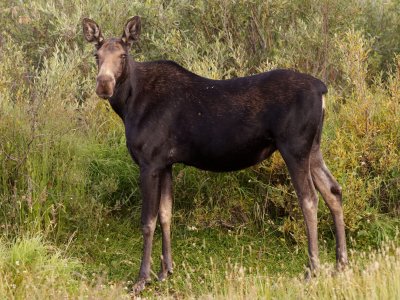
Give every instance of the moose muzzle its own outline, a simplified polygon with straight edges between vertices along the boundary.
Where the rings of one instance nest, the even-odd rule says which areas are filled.
[[[113,95],[115,86],[115,79],[113,76],[100,74],[97,78],[96,90],[96,94],[100,97],[104,99],[108,99],[109,98]]]

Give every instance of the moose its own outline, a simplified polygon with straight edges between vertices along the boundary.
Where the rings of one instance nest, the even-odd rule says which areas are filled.
[[[309,75],[292,70],[279,69],[251,76],[226,80],[211,80],[192,73],[175,62],[165,60],[146,62],[135,61],[129,54],[131,46],[138,41],[141,31],[141,20],[138,15],[127,20],[121,37],[105,39],[99,26],[92,19],[84,18],[82,22],[85,40],[94,44],[98,73],[96,81],[96,94],[109,102],[124,123],[127,147],[132,158],[139,165],[142,202],[141,220],[143,239],[143,253],[138,279],[134,288],[136,292],[142,291],[151,279],[150,270],[153,237],[158,217],[162,233],[161,270],[157,278],[164,281],[173,271],[170,232],[173,196],[172,183],[172,165],[179,163],[214,172],[225,172],[243,169],[261,162],[278,150],[286,164],[304,217],[308,242],[309,266],[312,275],[318,267],[317,224],[318,190],[329,208],[334,220],[336,243],[336,259],[339,269],[347,264],[347,255],[342,203],[341,188],[326,166],[320,148],[325,107],[324,97],[328,90],[323,82]]]

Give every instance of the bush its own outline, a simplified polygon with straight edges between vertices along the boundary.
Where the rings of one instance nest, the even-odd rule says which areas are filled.
[[[365,244],[378,243],[387,235],[392,235],[394,224],[398,224],[400,208],[399,156],[400,142],[399,94],[400,63],[397,45],[400,17],[393,12],[399,7],[397,1],[328,1],[300,0],[288,2],[250,1],[118,1],[118,8],[97,0],[60,2],[36,0],[29,3],[8,0],[1,3],[0,82],[0,192],[1,224],[10,237],[30,230],[58,240],[65,240],[70,230],[77,228],[99,228],[103,217],[112,212],[138,216],[140,204],[137,182],[138,168],[132,164],[126,149],[122,124],[106,103],[98,100],[93,90],[95,69],[91,45],[84,44],[79,23],[83,16],[93,17],[101,25],[106,36],[120,34],[126,18],[139,13],[143,19],[143,36],[133,55],[138,60],[173,59],[194,72],[213,78],[227,78],[247,75],[277,67],[295,68],[324,79],[329,85],[323,147],[325,159],[344,190],[345,219],[350,235]],[[272,159],[250,169],[232,174],[214,174],[181,167],[175,168],[176,222],[186,223],[188,215],[197,226],[227,226],[248,225],[255,229],[270,227],[291,241],[302,242],[305,238],[302,217],[282,159],[276,153]],[[324,238],[332,239],[331,222],[327,209],[321,205],[321,231]]]

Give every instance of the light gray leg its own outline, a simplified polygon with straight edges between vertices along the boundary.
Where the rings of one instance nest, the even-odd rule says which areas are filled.
[[[326,166],[323,160],[322,155],[319,149],[317,149],[312,153],[311,160],[311,172],[313,181],[316,187],[321,194],[324,200],[329,208],[333,218],[335,226],[336,244],[336,256],[337,264],[339,268],[347,264],[347,251],[345,233],[345,228],[342,205],[342,197],[341,188]]]
[[[308,241],[309,267],[313,273],[319,266],[318,236],[317,227],[317,218],[318,198],[315,190],[310,171],[309,158],[307,157],[296,157],[290,153],[280,149],[281,154],[285,161],[291,176],[292,182],[298,197],[299,203],[302,210],[305,222]]]
[[[161,184],[161,194],[160,201],[159,218],[162,231],[162,246],[161,269],[158,276],[159,281],[165,280],[169,274],[172,274],[173,270],[173,266],[171,246],[171,225],[172,211],[173,199],[172,176],[172,169],[170,166],[164,173],[162,177]]]

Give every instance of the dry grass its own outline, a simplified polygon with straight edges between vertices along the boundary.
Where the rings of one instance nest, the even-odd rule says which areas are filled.
[[[297,277],[281,275],[272,276],[266,275],[264,271],[247,269],[237,264],[227,264],[224,277],[215,276],[216,272],[211,263],[210,270],[203,274],[189,274],[189,269],[185,270],[185,274],[178,274],[174,276],[182,276],[184,289],[177,290],[166,282],[154,284],[138,299],[156,298],[163,299],[266,299],[400,299],[400,248],[393,243],[385,243],[379,250],[351,254],[349,266],[343,271],[338,273],[332,265],[323,265],[318,274],[309,281],[305,281],[302,274]],[[0,276],[0,299],[128,299],[132,297],[128,292],[125,283],[106,282],[102,277],[95,277],[90,280],[80,273],[83,266],[78,261],[64,256],[57,250],[38,237],[20,239],[13,244],[1,247]],[[203,289],[194,289],[192,280],[194,276],[203,278]]]
[[[319,274],[307,283],[302,276],[292,278],[281,275],[277,277],[269,277],[259,273],[249,272],[240,267],[236,267],[229,271],[225,281],[216,283],[210,292],[198,297],[202,299],[358,299],[399,299],[400,295],[400,249],[386,244],[379,251],[357,254],[353,253],[349,267],[342,272],[337,272],[333,266],[329,265],[322,266]]]

